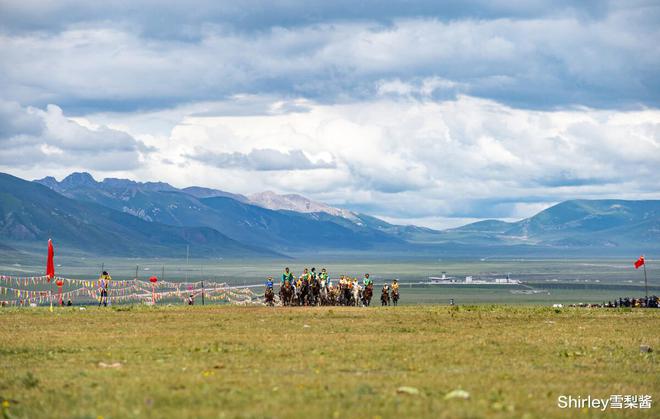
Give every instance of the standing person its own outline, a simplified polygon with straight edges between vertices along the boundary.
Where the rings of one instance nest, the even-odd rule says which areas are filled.
[[[100,291],[99,308],[102,303],[104,307],[107,307],[108,297],[108,291],[111,279],[111,277],[107,271],[103,271],[99,279],[99,293]]]

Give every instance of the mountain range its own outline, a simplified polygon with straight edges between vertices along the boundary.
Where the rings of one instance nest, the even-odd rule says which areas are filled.
[[[0,174],[0,249],[28,248],[52,237],[63,246],[80,252],[142,257],[159,256],[181,256],[189,245],[194,256],[235,258],[270,257],[294,257],[307,254],[342,255],[369,255],[374,257],[495,255],[508,256],[544,255],[553,256],[584,254],[597,255],[625,255],[660,250],[660,201],[578,200],[562,202],[531,217],[515,222],[488,220],[440,231],[422,227],[394,225],[372,216],[334,207],[295,194],[283,195],[267,192],[247,196],[196,186],[180,189],[163,182],[142,182],[109,178],[99,182],[87,173],[73,173],[61,181],[48,177],[31,182],[6,174]]]

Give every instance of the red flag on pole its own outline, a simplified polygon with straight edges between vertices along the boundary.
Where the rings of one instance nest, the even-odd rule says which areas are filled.
[[[645,264],[644,256],[640,256],[640,257],[634,264],[635,269],[639,269],[638,268]]]
[[[48,255],[46,273],[48,283],[55,276],[54,261],[54,251],[52,241],[50,238],[48,241]]]

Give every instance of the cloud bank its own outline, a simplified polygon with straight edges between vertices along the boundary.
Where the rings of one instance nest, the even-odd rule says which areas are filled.
[[[6,99],[41,107],[51,102],[75,112],[164,108],[195,101],[213,101],[239,94],[262,94],[307,98],[326,103],[364,100],[380,93],[392,93],[393,82],[400,82],[402,87],[423,83],[422,94],[449,100],[459,93],[489,99],[517,107],[539,109],[579,106],[602,108],[630,108],[642,105],[657,107],[660,103],[660,51],[655,40],[660,39],[660,7],[651,3],[588,3],[583,7],[537,1],[528,6],[524,4],[485,6],[482,12],[468,6],[436,7],[429,3],[421,3],[417,14],[408,12],[403,3],[367,12],[355,13],[336,7],[318,5],[318,12],[308,15],[302,7],[289,11],[288,2],[276,5],[270,18],[248,6],[245,11],[206,3],[200,8],[164,3],[156,20],[141,7],[117,20],[106,18],[122,11],[75,2],[70,8],[63,4],[30,8],[28,3],[11,2],[5,20],[5,31],[0,34],[0,52],[4,58],[0,64],[0,87]],[[191,19],[196,34],[187,37],[176,18]],[[169,26],[184,32],[164,37],[154,25]],[[204,19],[191,10],[210,10]]]
[[[17,103],[0,101],[0,146],[3,150],[0,154],[0,166],[29,169],[34,168],[50,169],[68,167],[77,167],[89,170],[129,170],[139,168],[144,156],[152,150],[125,132],[114,130],[105,126],[91,127],[84,126],[64,116],[62,110],[54,105],[48,105],[45,110],[30,107],[24,108]]]
[[[372,213],[397,222],[409,222],[438,227],[485,217],[520,218],[566,198],[660,198],[655,172],[660,165],[660,24],[660,5],[654,1],[446,1],[334,2],[246,1],[239,6],[205,0],[102,3],[65,0],[58,2],[0,0],[0,169],[29,179],[87,169],[99,177],[126,177],[138,180],[164,180],[179,186],[202,185],[246,194],[266,190],[295,192],[350,209]]]

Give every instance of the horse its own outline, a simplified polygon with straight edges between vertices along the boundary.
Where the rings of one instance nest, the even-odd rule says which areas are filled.
[[[368,306],[366,307],[370,306],[370,303],[373,296],[373,286],[374,285],[370,284],[365,287],[362,296],[363,305]]]
[[[340,304],[340,290],[338,286],[330,286],[328,290],[328,294],[329,304],[334,306]]]
[[[312,281],[310,287],[310,299],[311,305],[320,305],[320,297],[321,285],[319,280],[317,279],[312,279]]]
[[[265,293],[265,301],[266,305],[271,306],[275,305],[274,304],[274,293],[273,288],[267,287]]]
[[[340,305],[342,305],[346,306],[351,305],[351,302],[352,294],[351,290],[347,284],[343,284],[340,288],[340,296],[339,301]]]
[[[301,283],[300,287],[297,287],[298,305],[302,306],[307,305],[308,305],[309,301],[309,286],[307,282],[303,280]]]
[[[330,292],[327,286],[326,284],[326,286],[322,286],[319,291],[319,304],[322,305],[330,305]]]
[[[390,298],[388,290],[386,287],[383,287],[381,295],[381,305],[383,306],[385,306],[389,305]]]
[[[294,293],[294,289],[291,284],[287,281],[285,284],[280,287],[280,299],[282,302],[283,306],[288,306],[292,304],[292,301]]]
[[[391,293],[392,303],[393,306],[397,306],[399,298],[399,291],[393,289]]]
[[[355,284],[352,291],[352,296],[351,305],[358,306],[359,306],[362,300],[361,301],[362,288],[359,284]]]

